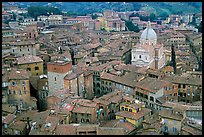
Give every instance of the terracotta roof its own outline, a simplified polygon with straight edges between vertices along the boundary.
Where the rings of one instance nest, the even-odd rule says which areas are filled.
[[[76,135],[76,131],[77,127],[72,125],[57,125],[56,129],[56,133],[54,134],[59,135]]]
[[[167,102],[161,105],[164,105],[162,106],[169,107],[174,109],[178,109],[183,111],[188,110],[202,110],[202,104],[200,105],[186,105],[174,102]]]
[[[189,126],[186,126],[182,127],[182,130],[191,134],[192,135],[202,135],[202,131],[200,131],[196,129]]]
[[[8,114],[8,115],[4,117],[6,118],[2,120],[2,124],[3,123],[9,124],[13,122],[16,117],[14,114]]]
[[[75,113],[82,113],[89,114],[93,114],[93,113],[95,110],[95,108],[89,107],[79,106],[75,106],[72,112]]]
[[[99,127],[97,131],[97,135],[125,135],[125,132],[123,128],[118,128],[104,127]]]
[[[9,73],[9,77],[8,75],[9,79],[9,80],[14,79],[25,79],[23,80],[27,79],[28,81],[30,74],[28,71],[24,70],[11,70]]]
[[[173,110],[163,109],[164,110],[160,110],[159,113],[160,116],[166,118],[170,119],[174,119],[180,121],[183,119],[183,116],[179,114],[175,114],[174,115]]]
[[[110,99],[106,100],[98,98],[94,98],[93,101],[97,103],[102,104],[108,106],[110,103],[111,105],[111,100]]]
[[[97,104],[97,103],[94,102],[94,101],[86,99],[79,99],[77,103],[79,105],[87,107],[91,107],[96,108]]]
[[[137,108],[141,108],[143,104],[141,103],[128,103],[124,102],[119,105],[121,106],[126,106],[132,108],[136,110]]]
[[[59,122],[59,118],[56,116],[48,116],[46,120],[45,119],[45,124],[42,125],[41,130],[42,131],[49,131],[53,132],[57,126],[57,125]],[[45,126],[48,125],[49,122],[50,124],[49,126]]]
[[[17,62],[19,65],[22,64],[34,63],[43,62],[43,61],[40,57],[31,55],[27,55],[22,57],[17,58]]]
[[[11,114],[15,112],[16,111],[16,107],[9,107],[9,104],[2,104],[2,112],[11,113]]]
[[[91,44],[93,43],[85,45],[82,47],[86,50],[89,50],[94,49],[100,46],[102,44],[100,43]]]
[[[162,68],[162,71],[165,72],[173,72],[174,71],[172,66],[166,66]]]
[[[135,135],[139,135],[163,135],[163,134],[155,132],[156,131],[142,131],[142,132]]]
[[[77,78],[77,74],[73,72],[71,72],[71,73],[66,75],[64,78],[64,79],[69,80],[71,80]]]
[[[32,41],[28,40],[30,41],[26,41],[14,42],[10,42],[10,45],[20,46],[29,45],[35,45],[35,41]]]
[[[60,104],[61,100],[61,98],[60,97],[52,96],[48,96],[47,100],[48,104],[48,108],[49,107],[58,105],[57,106]]]
[[[118,120],[120,119],[114,119],[116,120],[111,120],[104,123],[100,123],[102,124],[99,126],[106,127],[121,128],[123,128],[124,129],[126,133],[128,133],[135,129],[135,127],[132,123],[124,121]]]
[[[142,110],[136,113],[131,112],[127,111],[120,111],[115,114],[117,117],[117,115],[120,116],[128,118],[135,120],[137,120],[144,116],[145,116],[151,112],[151,110],[146,108],[142,108]]]
[[[165,75],[164,80],[169,81],[173,83],[181,84],[196,85],[201,86],[202,84],[202,79],[201,78],[189,77],[174,76],[166,76]]]
[[[19,130],[20,131],[24,131],[26,127],[26,123],[22,121],[17,121],[13,123],[12,124],[10,127],[12,129]]]
[[[82,132],[87,131],[88,132],[93,131],[97,131],[98,125],[96,124],[79,124],[81,125],[77,126],[77,132]]]
[[[162,80],[157,79],[149,77],[146,77],[146,78],[142,80],[137,83],[136,82],[136,87],[141,88],[148,91],[153,93],[157,92],[164,87],[164,81]]]

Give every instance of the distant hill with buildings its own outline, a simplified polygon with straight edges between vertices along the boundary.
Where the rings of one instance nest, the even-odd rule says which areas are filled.
[[[202,11],[202,2],[51,2],[18,2],[12,3],[17,4],[23,7],[34,6],[53,6],[58,8],[63,11],[74,13],[83,14],[90,14],[94,12],[101,12],[105,10],[109,10],[111,9],[117,11],[125,11],[142,10],[157,14],[159,16],[163,15],[176,14],[195,13],[201,13]]]

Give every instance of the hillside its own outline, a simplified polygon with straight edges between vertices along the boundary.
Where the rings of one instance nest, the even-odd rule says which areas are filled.
[[[32,6],[46,6],[48,5],[56,7],[63,11],[65,11],[73,13],[77,13],[82,15],[89,14],[95,12],[102,12],[102,11],[111,9],[117,11],[125,11],[142,10],[155,13],[155,14],[159,16],[161,15],[176,14],[195,13],[201,13],[202,11],[202,3],[200,2],[51,2],[53,3],[45,2],[41,2],[43,3],[37,2],[17,2],[15,3],[23,7]]]

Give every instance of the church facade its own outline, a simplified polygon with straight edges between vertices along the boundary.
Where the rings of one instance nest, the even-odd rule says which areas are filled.
[[[161,69],[165,64],[165,54],[163,44],[161,44],[157,43],[157,35],[153,29],[151,27],[151,23],[149,22],[148,21],[147,28],[142,32],[139,43],[132,47],[131,54],[131,64],[135,65],[139,67],[143,67],[155,69]]]

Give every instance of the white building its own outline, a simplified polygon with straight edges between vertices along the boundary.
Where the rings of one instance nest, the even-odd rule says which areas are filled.
[[[162,44],[157,43],[157,36],[155,32],[151,27],[150,21],[149,23],[148,21],[147,27],[142,33],[140,38],[140,42],[139,43],[132,47],[131,55],[132,55],[131,63],[139,67],[144,67],[149,68],[158,69],[162,68],[165,64],[165,51]]]

